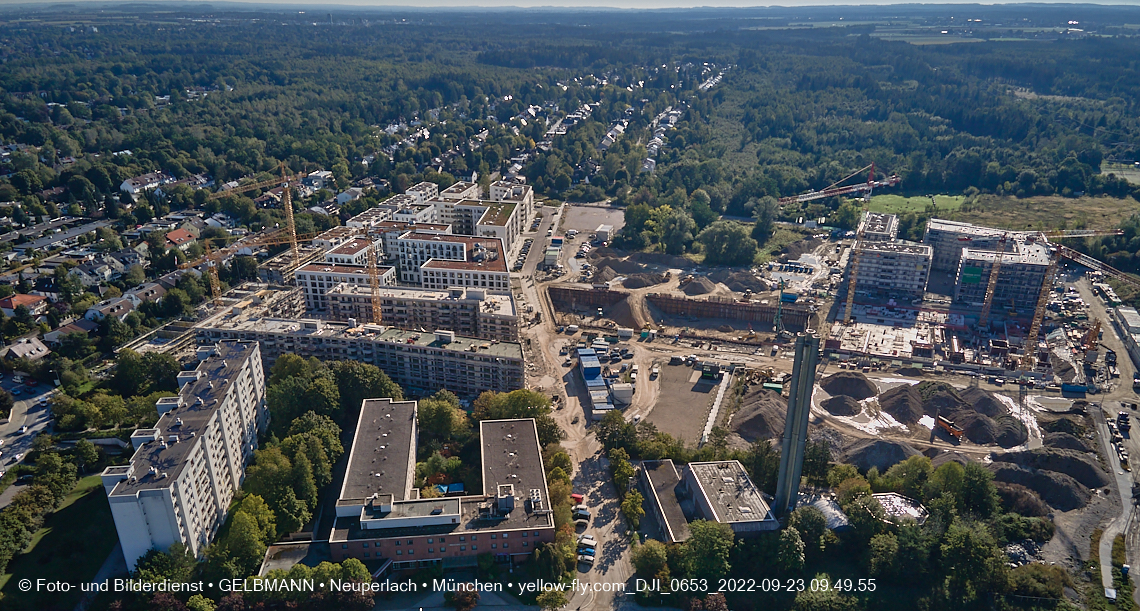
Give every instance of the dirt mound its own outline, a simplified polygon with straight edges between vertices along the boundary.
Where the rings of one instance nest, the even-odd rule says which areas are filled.
[[[872,467],[876,467],[880,473],[884,472],[892,466],[913,456],[921,455],[918,451],[909,445],[901,442],[878,439],[867,439],[858,442],[847,448],[845,462],[852,464],[862,471],[866,471]]]
[[[849,396],[843,395],[837,395],[821,402],[821,406],[833,415],[840,416],[852,416],[862,412],[862,405],[856,400]]]
[[[939,415],[948,418],[965,431],[967,439],[976,444],[996,444],[1006,448],[1014,447],[1025,443],[1028,438],[1028,431],[1022,422],[1010,415],[1008,408],[987,391],[971,388],[960,391],[943,382],[921,382],[916,389],[922,399],[923,412],[933,417]]]
[[[660,284],[667,281],[661,274],[642,273],[644,274],[634,274],[627,277],[622,283],[625,288],[633,289],[637,289]]]
[[[822,240],[811,238],[791,243],[781,250],[781,259],[793,260],[805,253],[811,253],[823,243]]]
[[[905,384],[888,390],[879,396],[878,401],[881,409],[903,424],[912,424],[917,423],[924,413],[921,395],[915,385]]]
[[[682,291],[689,296],[704,295],[712,292],[716,289],[716,285],[706,277],[695,277],[683,286]]]
[[[1046,447],[1071,450],[1086,453],[1092,451],[1083,441],[1069,433],[1060,432],[1056,433],[1049,433],[1045,434],[1043,442]]]
[[[742,293],[749,290],[756,292],[765,292],[772,289],[768,282],[749,271],[719,269],[708,273],[708,277],[711,281],[724,284],[732,291]]]
[[[1080,436],[1085,434],[1087,430],[1083,417],[1064,415],[1054,419],[1040,418],[1041,422],[1041,426],[1044,431],[1052,433],[1066,433],[1075,436]]]
[[[1087,488],[1098,488],[1109,485],[1111,479],[1100,467],[1095,460],[1084,454],[1073,450],[1049,448],[1039,448],[1032,450],[993,455],[993,461],[1013,463],[1030,469],[1052,471],[1068,475]]]
[[[1053,352],[1049,352],[1049,360],[1055,376],[1059,377],[1064,382],[1072,382],[1075,377],[1077,372],[1072,363]]]
[[[759,439],[769,439],[783,435],[787,410],[787,400],[777,393],[757,386],[743,397],[741,407],[734,415],[732,419],[731,430],[750,443]]]
[[[603,257],[595,261],[594,266],[599,269],[606,267],[610,268],[619,275],[624,275],[645,273],[646,270],[644,266],[632,261],[611,257]]]
[[[964,466],[973,460],[970,457],[957,451],[949,450],[951,451],[943,451],[932,457],[932,467],[937,468],[948,462],[957,462]]]
[[[637,329],[641,327],[641,323],[633,313],[632,309],[629,302],[630,297],[626,297],[611,306],[606,308],[604,312],[607,318],[614,321],[619,327],[623,327]]]
[[[1008,408],[990,393],[979,388],[968,388],[958,393],[962,399],[973,406],[976,411],[991,417],[1009,412]]]
[[[695,265],[693,261],[684,257],[658,253],[635,252],[628,257],[630,261],[642,264],[664,266],[683,269],[691,268]]]
[[[996,482],[995,485],[1003,508],[1007,511],[1030,517],[1044,517],[1050,513],[1049,507],[1037,493],[1032,490],[1021,485],[1005,482]]]
[[[878,395],[878,390],[874,383],[861,373],[852,371],[840,371],[821,380],[820,387],[832,396],[845,395],[860,400],[866,399]]]
[[[896,370],[896,373],[900,375],[914,377],[919,377],[923,375],[922,369],[918,367],[903,367]]]
[[[599,267],[594,277],[594,282],[609,282],[619,276],[610,266]]]
[[[1028,469],[1015,464],[1002,462],[994,464],[995,481],[1021,485],[1035,492],[1052,507],[1061,511],[1069,511],[1085,507],[1091,498],[1090,490],[1083,486],[1073,478],[1065,474],[1052,471]]]

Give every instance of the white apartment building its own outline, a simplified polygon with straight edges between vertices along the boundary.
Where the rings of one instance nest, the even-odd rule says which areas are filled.
[[[436,184],[428,182],[422,182],[406,189],[405,194],[415,199],[417,203],[422,204],[439,196],[439,189]]]
[[[258,342],[226,340],[200,352],[205,358],[194,371],[179,373],[180,395],[160,399],[156,404],[160,417],[154,428],[136,430],[131,437],[134,452],[129,465],[107,467],[101,475],[128,568],[133,571],[139,558],[152,549],[167,550],[172,544],[181,543],[198,556],[214,538],[241,483],[257,442],[258,433],[267,423],[265,376]]]
[[[379,293],[382,306],[382,323],[408,330],[424,330],[447,329],[459,335],[487,340],[518,341],[518,317],[510,290],[494,290],[467,288],[431,289],[408,287],[383,287]],[[373,312],[371,288],[367,286],[340,284],[327,292],[330,319],[341,321],[371,321]]]
[[[441,235],[416,232],[410,232],[396,239],[400,281],[430,288],[443,289],[455,286],[496,289],[508,289],[510,280],[501,240],[494,238],[481,238],[457,235]]]
[[[898,229],[898,219],[896,215],[868,211],[863,214],[858,230],[864,242],[889,242],[897,239]]]
[[[324,256],[324,261],[335,265],[364,266],[368,264],[369,247],[375,247],[378,251],[381,247],[380,241],[361,237],[346,241],[330,249]]]
[[[911,298],[923,298],[931,270],[932,248],[927,245],[901,241],[873,241],[862,243],[854,264],[857,270],[857,291],[866,291]]]
[[[325,311],[328,307],[327,292],[338,284],[346,283],[368,287],[372,286],[366,266],[342,265],[324,262],[316,262],[298,268],[294,275],[296,284],[303,291],[306,309],[312,311]],[[391,267],[378,267],[381,286],[388,286],[396,283],[395,269]]]

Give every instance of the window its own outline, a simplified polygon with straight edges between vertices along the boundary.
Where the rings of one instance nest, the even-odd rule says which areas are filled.
[[[465,537],[464,536],[460,536],[459,539],[461,542],[465,541]]]
[[[397,540],[395,543],[396,546],[400,546],[401,544],[401,542]]]
[[[397,550],[397,555],[400,556],[402,555],[402,550]]]
[[[523,538],[528,537],[528,533],[524,531],[522,534]]]
[[[466,551],[466,546],[460,546],[460,551]]]
[[[503,533],[502,538],[504,539],[508,538],[509,533]]]
[[[370,557],[369,556],[369,552],[364,552],[363,556],[366,558]]]
[[[362,546],[364,548],[368,548],[369,546],[370,545],[366,542],[367,543],[363,543]]]
[[[472,535],[471,538],[472,542],[473,541],[477,540],[477,535]]]
[[[407,551],[409,555],[414,555],[414,549],[411,549]]]
[[[434,548],[429,548],[428,551],[429,554],[434,553]],[[442,547],[441,550],[442,552]]]
[[[492,534],[491,537],[491,539],[495,539],[497,538],[497,534]]]
[[[540,535],[539,531],[534,531],[533,535],[536,537],[540,536]]]
[[[432,544],[433,543],[433,539],[432,538],[428,538],[427,541],[428,544]]]
[[[525,540],[522,544],[523,548],[528,547],[528,542],[525,542]]]
[[[508,543],[504,543],[503,546],[504,549],[508,548],[509,544]]]
[[[342,549],[348,549],[348,545],[346,544],[342,544]]]
[[[471,546],[473,551],[477,550],[477,545],[473,545]]]
[[[407,543],[409,545],[413,545],[413,540],[408,540]]]

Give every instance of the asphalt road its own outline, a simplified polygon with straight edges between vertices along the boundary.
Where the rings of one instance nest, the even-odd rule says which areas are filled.
[[[52,389],[42,384],[32,387],[16,385],[8,375],[0,384],[6,390],[13,392],[17,390],[21,394],[14,396],[15,402],[12,412],[8,420],[0,422],[0,475],[18,464],[17,456],[23,457],[31,448],[35,435],[46,429],[50,425],[49,410],[36,405],[39,401],[49,395]],[[0,496],[0,508],[7,506],[16,493],[23,489],[24,485],[12,484]],[[22,426],[29,427],[26,433],[19,432]]]

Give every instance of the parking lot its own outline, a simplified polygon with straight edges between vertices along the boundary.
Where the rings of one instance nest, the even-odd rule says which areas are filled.
[[[574,205],[566,205],[565,219],[561,226],[562,231],[573,229],[586,233],[594,232],[599,226],[604,224],[612,226],[615,232],[621,229],[624,225],[624,211],[620,209],[607,207]]]
[[[657,403],[645,418],[661,431],[691,443],[699,440],[715,395],[716,384],[700,380],[701,371],[685,365],[662,365],[657,382],[660,386]]]

